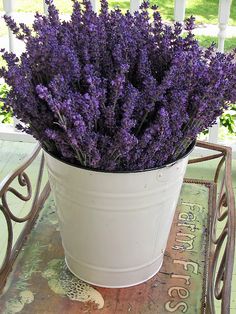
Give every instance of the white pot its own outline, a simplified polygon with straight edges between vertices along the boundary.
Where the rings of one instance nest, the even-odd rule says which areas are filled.
[[[45,152],[50,184],[55,201],[59,220],[60,230],[68,268],[79,278],[94,285],[106,287],[126,287],[142,283],[156,274],[162,265],[166,245],[182,184],[188,160],[188,155],[171,165],[158,169],[131,173],[106,172],[89,170],[70,165],[55,158]]]

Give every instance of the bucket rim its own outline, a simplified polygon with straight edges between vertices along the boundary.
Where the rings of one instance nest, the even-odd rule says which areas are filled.
[[[178,163],[182,160],[186,158],[193,150],[196,144],[196,140],[194,140],[189,146],[183,155],[182,154],[179,158],[172,162],[163,165],[158,167],[149,168],[142,170],[126,170],[128,171],[122,170],[116,170],[110,171],[99,169],[84,166],[73,164],[67,161],[65,161],[56,156],[51,153],[48,152],[46,148],[42,146],[43,151],[48,155],[54,159],[55,159],[63,164],[65,164],[72,167],[87,171],[102,173],[111,174],[128,174],[143,173],[171,167]]]

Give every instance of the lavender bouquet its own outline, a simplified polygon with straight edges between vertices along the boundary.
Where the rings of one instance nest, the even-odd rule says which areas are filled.
[[[18,59],[14,54],[2,51],[9,68],[0,69],[0,74],[11,88],[7,98],[3,100],[5,109],[13,112],[24,125],[18,126],[38,139],[46,150],[62,160],[82,166],[110,171],[116,170],[128,171],[141,170],[161,166],[178,159],[188,148],[200,132],[211,126],[231,102],[236,102],[236,67],[233,54],[216,53],[213,45],[207,49],[200,48],[192,33],[195,21],[192,17],[185,22],[186,36],[181,35],[183,26],[176,22],[173,28],[164,24],[156,7],[152,6],[152,15],[148,14],[149,4],[145,1],[133,16],[128,11],[124,16],[119,9],[109,12],[107,0],[101,0],[101,10],[99,14],[94,13],[89,0],[73,1],[73,11],[70,21],[60,21],[58,12],[51,0],[47,0],[49,11],[48,17],[36,13],[36,17],[32,30],[24,24],[17,25],[10,17],[5,16],[6,22],[18,39],[24,40],[27,51]]]

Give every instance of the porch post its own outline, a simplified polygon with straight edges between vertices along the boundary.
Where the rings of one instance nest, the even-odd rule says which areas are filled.
[[[135,11],[138,11],[140,6],[142,2],[142,0],[130,0],[130,13],[133,14],[134,14]]]
[[[230,12],[232,0],[219,0],[218,21],[219,30],[218,37],[218,51],[223,53],[224,51],[224,46],[226,35],[226,30],[230,15]],[[216,143],[218,142],[218,136],[220,124],[219,118],[216,124],[209,129],[209,142]]]
[[[186,1],[187,0],[175,0],[174,13],[174,20],[177,22],[183,23],[185,18]]]
[[[11,16],[13,11],[13,0],[3,0],[3,8],[6,13],[6,15],[7,15]],[[9,47],[9,51],[12,52],[14,51],[14,40],[13,35],[9,27],[8,28]]]

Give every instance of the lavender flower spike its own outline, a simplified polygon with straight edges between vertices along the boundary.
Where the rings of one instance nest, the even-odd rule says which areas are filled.
[[[53,0],[46,0],[49,14],[46,16],[36,13],[32,30],[24,24],[17,25],[11,17],[5,16],[5,21],[17,38],[26,42],[26,51],[19,59],[12,53],[1,51],[8,66],[0,69],[0,75],[10,87],[10,92],[4,102],[4,110],[13,111],[16,117],[25,124],[24,129],[42,143],[43,147],[61,159],[77,165],[109,171],[125,171],[142,170],[164,165],[179,158],[196,138],[198,134],[213,124],[230,102],[236,102],[236,72],[235,55],[216,53],[213,46],[203,51],[193,34],[194,17],[187,20],[184,26],[177,22],[172,28],[164,24],[156,6],[150,7],[147,1],[143,2],[139,11],[132,15],[128,12],[123,15],[119,9],[108,11],[108,0],[101,0],[101,10],[98,14],[93,12],[91,4],[88,0],[73,0],[73,12],[70,21],[61,21]],[[187,31],[187,35],[183,37],[181,33],[184,27]]]

